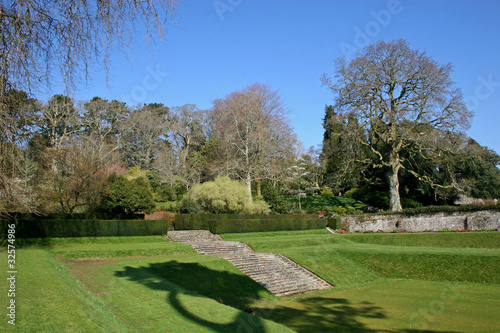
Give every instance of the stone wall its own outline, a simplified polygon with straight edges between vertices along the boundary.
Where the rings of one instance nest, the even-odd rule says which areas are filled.
[[[381,215],[366,215],[346,216],[340,217],[342,228],[351,232],[362,232],[366,231],[379,232],[391,232],[395,230],[403,230],[411,232],[432,231],[439,231],[444,229],[453,230],[459,230],[468,229],[472,230],[495,229],[500,229],[500,211],[491,210],[487,211],[467,212],[441,213],[433,213],[412,215],[410,216],[401,214]]]

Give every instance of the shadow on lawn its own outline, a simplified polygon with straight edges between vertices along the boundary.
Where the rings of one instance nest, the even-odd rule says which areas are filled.
[[[212,329],[217,332],[244,332],[265,333],[261,318],[242,311],[231,323],[223,324],[207,320],[198,316],[195,310],[190,309],[181,303],[178,296],[184,292],[172,287],[170,281],[198,294],[212,298],[222,303],[248,311],[250,305],[255,301],[261,298],[260,294],[268,291],[247,276],[235,274],[224,271],[213,270],[196,263],[183,263],[175,261],[171,261],[163,263],[156,263],[137,268],[128,266],[123,270],[114,272],[116,277],[124,277],[130,280],[144,285],[154,290],[160,290],[168,292],[167,302],[171,304],[183,317],[202,326]],[[151,273],[168,281],[151,280]]]
[[[218,332],[236,332],[261,333],[266,332],[261,318],[269,319],[290,327],[299,332],[387,332],[400,333],[425,332],[430,333],[434,331],[404,330],[374,330],[359,322],[357,318],[387,318],[383,309],[370,302],[365,302],[361,304],[352,304],[348,299],[328,297],[315,297],[296,299],[294,307],[278,306],[271,308],[252,308],[252,304],[263,297],[268,291],[247,276],[211,269],[197,263],[185,263],[174,261],[169,261],[136,268],[128,266],[122,271],[116,271],[115,275],[144,285],[149,288],[168,292],[167,302],[171,304],[183,317],[197,324],[214,330]],[[180,301],[179,295],[184,292],[172,287],[170,281],[198,294],[206,296],[225,304],[237,307],[253,314],[242,312],[230,323],[224,324],[210,321],[199,317],[196,310],[190,309]],[[163,278],[161,280],[151,279],[152,275]]]
[[[358,304],[353,304],[346,299],[329,297],[313,297],[309,298],[305,298],[294,301],[294,307],[280,306],[275,306],[269,319],[287,326],[298,332],[354,332],[352,333],[373,332],[402,333],[459,333],[457,332],[451,332],[411,329],[371,329],[364,324],[358,321],[359,318],[375,318],[382,319],[387,318],[382,308],[376,306],[370,302],[365,302]],[[257,312],[265,310],[270,311],[264,308],[262,309],[253,309]]]

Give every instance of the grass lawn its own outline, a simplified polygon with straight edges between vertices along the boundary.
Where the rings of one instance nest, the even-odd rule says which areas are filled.
[[[498,332],[500,303],[500,232],[412,234],[357,234],[335,235],[323,230],[276,232],[221,235],[227,240],[243,241],[258,251],[282,253],[332,283],[336,288],[294,296],[277,298],[226,261],[216,257],[196,255],[189,246],[170,242],[161,236],[57,239],[33,242],[39,244],[16,250],[16,327],[7,324],[7,318],[0,323],[0,331],[27,332],[341,332]],[[7,266],[7,251],[0,247],[0,260]],[[6,309],[7,292],[1,292],[0,300]],[[2,279],[1,290],[8,291],[7,279]]]

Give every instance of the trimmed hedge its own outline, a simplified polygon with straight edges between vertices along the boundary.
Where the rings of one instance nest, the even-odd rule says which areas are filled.
[[[327,224],[327,220],[318,218],[317,215],[278,215],[274,214],[270,215],[218,214],[179,214],[175,216],[174,226],[175,230],[209,230],[213,233],[221,234],[226,233],[236,233],[253,232],[276,231],[297,230],[320,229],[325,228]]]
[[[10,224],[16,224],[15,231],[16,238],[47,238],[70,237],[98,237],[121,236],[138,236],[161,235],[166,234],[169,229],[173,229],[173,225],[172,221],[164,220],[73,220],[51,219],[40,219],[36,220],[25,220],[11,221],[5,220],[0,222],[0,238],[6,238],[8,226]]]
[[[55,219],[64,220],[145,220],[145,213],[123,214],[114,214],[102,212],[102,213],[93,212],[89,213],[46,213],[42,214],[28,213],[23,213],[12,212],[5,214],[4,219],[9,220],[57,220]]]

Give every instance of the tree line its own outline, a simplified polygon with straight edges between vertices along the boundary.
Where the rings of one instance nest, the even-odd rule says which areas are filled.
[[[123,102],[96,97],[89,101],[76,101],[66,95],[56,95],[43,103],[34,98],[43,87],[51,87],[54,71],[58,71],[67,92],[71,92],[96,69],[109,71],[111,51],[116,48],[127,51],[141,30],[145,40],[165,39],[167,23],[175,19],[178,4],[176,0],[139,2],[129,0],[76,3],[72,0],[39,2],[12,0],[0,4],[0,199],[0,212],[46,210],[81,211],[104,205],[107,210],[152,210],[151,196],[143,197],[152,188],[157,196],[171,199],[193,187],[225,175],[244,182],[247,196],[273,193],[274,203],[282,202],[278,195],[286,192],[297,196],[299,207],[301,196],[313,193],[328,195],[339,192],[362,200],[377,207],[399,211],[404,207],[452,202],[459,194],[482,198],[500,198],[499,155],[465,135],[472,118],[461,91],[451,79],[453,65],[439,64],[423,51],[412,49],[406,40],[382,41],[366,47],[351,58],[337,58],[333,76],[323,75],[322,82],[333,94],[333,104],[326,107],[323,121],[324,135],[321,151],[303,151],[286,118],[287,109],[277,91],[258,83],[243,88],[215,101],[209,110],[199,110],[195,104],[172,107],[154,103],[131,108]],[[134,206],[129,197],[135,197],[142,204]],[[147,187],[148,191],[135,191]]]
[[[72,212],[92,209],[99,206],[109,190],[107,180],[111,174],[124,175],[130,180],[144,176],[156,187],[168,188],[172,192],[184,193],[194,185],[226,175],[244,182],[250,196],[253,187],[260,192],[261,180],[268,180],[277,184],[286,182],[287,169],[297,156],[293,151],[299,142],[287,120],[287,109],[278,93],[268,86],[256,83],[214,101],[211,110],[201,110],[193,103],[171,108],[157,102],[132,108],[119,101],[109,101],[98,97],[86,102],[78,102],[65,95],[54,95],[45,104],[31,97],[25,92],[13,89],[6,92],[1,100],[6,110],[0,116],[2,133],[0,151],[2,211],[57,210]]]

